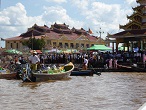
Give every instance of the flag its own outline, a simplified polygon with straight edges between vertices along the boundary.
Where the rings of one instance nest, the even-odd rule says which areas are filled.
[[[93,34],[92,30],[89,28],[88,32],[89,34]]]
[[[1,41],[5,41],[5,39],[1,38]]]

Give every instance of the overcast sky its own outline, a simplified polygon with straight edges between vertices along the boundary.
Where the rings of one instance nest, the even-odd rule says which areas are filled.
[[[102,38],[106,38],[107,32],[111,34],[122,31],[122,30],[119,29],[119,24],[123,25],[127,23],[128,21],[126,16],[132,14],[133,12],[132,7],[134,7],[138,5],[135,0],[1,0],[0,15],[0,36],[1,38],[5,38],[14,37],[19,35],[22,33],[26,32],[28,28],[35,24],[35,23],[39,25],[44,25],[45,24],[49,26],[55,23],[65,23],[71,27],[68,28],[70,28],[74,27],[78,29],[83,28],[86,30],[90,29],[89,28],[93,31],[93,35],[99,36],[99,31],[104,32],[104,34],[102,34]],[[1,46],[4,47],[4,45],[2,42]]]

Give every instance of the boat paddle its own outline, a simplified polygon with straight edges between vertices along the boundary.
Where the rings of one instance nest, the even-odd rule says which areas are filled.
[[[26,64],[26,72],[25,72],[23,77],[23,81],[30,80],[28,81],[32,82],[30,78],[29,77],[28,72],[30,75],[30,70],[31,72],[29,65],[30,64]]]

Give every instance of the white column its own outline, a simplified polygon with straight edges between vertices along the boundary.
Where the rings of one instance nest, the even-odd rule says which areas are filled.
[[[140,42],[141,46],[141,50],[143,50],[143,41]]]

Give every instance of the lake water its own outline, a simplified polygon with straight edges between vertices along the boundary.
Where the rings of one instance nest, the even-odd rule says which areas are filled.
[[[146,102],[146,73],[131,73],[105,72],[100,76],[95,75],[92,77],[86,76],[71,76],[70,79],[61,81],[40,82],[38,83],[24,83],[23,84],[21,80],[10,80],[0,79],[0,110],[136,110],[142,105]]]

